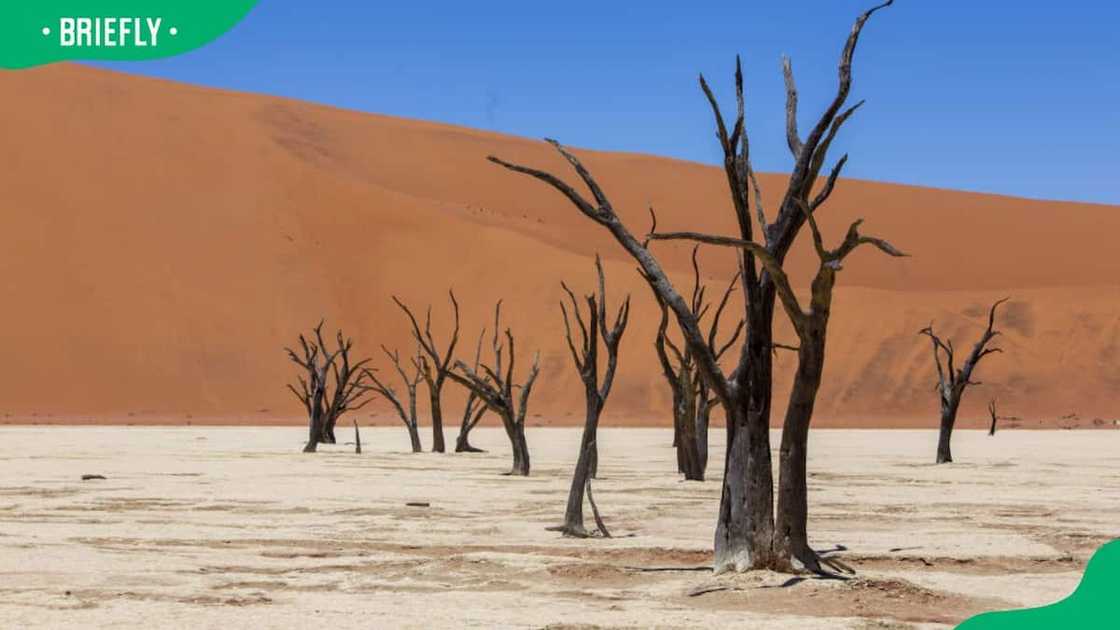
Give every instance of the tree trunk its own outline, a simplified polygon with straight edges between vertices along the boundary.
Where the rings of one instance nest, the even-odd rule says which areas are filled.
[[[700,475],[700,479],[703,480],[708,462],[709,433],[711,405],[705,392],[702,392],[702,397],[698,402],[697,412],[695,422],[695,438],[698,461],[698,468]]]
[[[565,512],[564,523],[561,529],[564,533],[571,536],[584,537],[588,535],[584,526],[583,507],[585,492],[589,479],[594,476],[592,469],[597,452],[596,437],[601,408],[589,399],[587,406],[587,414],[581,440],[581,446],[573,476]]]
[[[749,311],[746,347],[749,356],[738,378],[735,397],[725,409],[727,421],[728,440],[720,507],[715,536],[714,553],[714,569],[717,573],[772,567],[773,559],[771,545],[774,531],[773,476],[769,440],[769,426],[772,374],[772,320],[775,295],[771,287]]]
[[[512,456],[512,466],[509,475],[514,476],[529,476],[530,468],[530,460],[528,448],[524,433],[524,426],[514,422],[512,418],[507,416],[506,410],[496,411],[500,414],[502,423],[510,443]]]
[[[807,531],[807,444],[816,395],[820,385],[823,371],[825,330],[813,331],[811,343],[801,340],[798,366],[783,427],[779,467],[779,482],[774,549],[780,568],[784,570],[821,572],[819,558],[808,544]]]
[[[675,451],[678,473],[684,473],[686,469],[685,456],[684,450],[681,446],[682,424],[684,416],[684,403],[682,398],[678,395],[674,393],[673,402],[673,420],[674,436],[672,445]]]
[[[583,505],[587,483],[590,476],[590,449],[581,449],[574,472],[566,506],[564,521],[561,531],[568,536],[584,537],[588,535],[584,526]]]
[[[699,450],[697,446],[696,421],[696,399],[692,389],[691,383],[685,382],[687,395],[682,398],[682,403],[678,411],[679,415],[677,422],[681,429],[678,447],[678,463],[686,480],[703,481],[704,477],[704,471],[700,464]]]
[[[304,453],[313,453],[317,451],[317,444],[321,441],[323,430],[321,424],[321,417],[319,413],[313,412],[312,416],[309,422],[309,438],[303,450]]]
[[[603,403],[598,402],[598,393],[592,390],[587,400],[585,411],[585,422],[581,438],[579,459],[583,459],[585,451],[587,452],[587,462],[588,478],[597,478],[598,449],[597,444],[597,431]],[[584,490],[580,489],[581,496]]]
[[[337,419],[336,417],[327,417],[323,423],[323,429],[321,441],[328,444],[336,444],[337,442],[335,434],[335,426]]]
[[[484,452],[483,450],[473,446],[469,442],[469,434],[464,432],[460,432],[456,440],[455,453],[470,452]]]
[[[418,426],[415,424],[406,425],[409,435],[411,446],[412,453],[419,453],[423,451]]]
[[[936,460],[936,464],[949,463],[953,462],[951,451],[951,437],[955,422],[959,400],[954,400],[947,404],[943,403],[942,408]]]
[[[485,451],[470,444],[469,439],[469,434],[480,421],[486,410],[485,405],[480,405],[475,411],[473,404],[475,395],[473,391],[465,409],[464,414],[459,433],[456,440],[455,452],[459,453],[463,452],[482,453]]]
[[[433,443],[432,452],[442,453],[445,452],[445,448],[441,402],[441,385],[429,386],[433,437]]]
[[[510,474],[514,476],[529,476],[530,472],[530,457],[523,425],[517,424],[512,424],[510,428],[511,445],[513,452],[513,463]]]

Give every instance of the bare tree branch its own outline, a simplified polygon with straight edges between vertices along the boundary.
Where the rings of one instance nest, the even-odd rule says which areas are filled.
[[[786,91],[786,125],[787,143],[793,157],[796,161],[802,152],[803,146],[798,133],[797,114],[798,95],[793,74],[791,59],[787,56],[782,56],[782,68]]]

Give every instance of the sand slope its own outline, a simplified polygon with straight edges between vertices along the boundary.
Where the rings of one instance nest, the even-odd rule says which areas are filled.
[[[551,191],[486,163],[489,152],[565,172],[562,163],[540,142],[442,125],[351,112],[271,97],[231,93],[65,65],[0,75],[0,94],[11,115],[2,141],[6,166],[0,173],[4,229],[0,230],[1,326],[0,409],[9,421],[82,418],[184,421],[187,417],[261,422],[297,416],[299,409],[282,387],[290,372],[280,348],[321,317],[344,326],[370,354],[381,344],[407,346],[406,330],[388,295],[395,293],[417,305],[434,301],[437,324],[446,321],[445,290],[454,285],[464,308],[465,345],[472,344],[495,299],[502,296],[523,350],[540,348],[544,370],[533,410],[553,418],[577,420],[583,400],[561,339],[558,280],[590,287],[592,253],[606,257],[613,293],[634,292],[637,316],[626,338],[620,379],[607,411],[616,422],[664,422],[667,399],[650,348],[656,318],[646,289],[617,245]],[[854,255],[842,276],[819,415],[821,424],[928,425],[936,407],[930,350],[914,332],[933,319],[963,347],[972,342],[989,301],[1010,294],[1003,344],[1008,354],[991,358],[978,375],[987,385],[970,393],[964,415],[979,422],[988,398],[998,394],[1005,414],[1023,416],[1026,425],[1091,423],[1096,416],[1109,424],[1117,406],[1120,360],[1117,260],[1111,253],[1120,218],[1116,207],[1039,201],[845,180],[822,218],[833,238],[857,215],[866,218],[866,230],[889,238],[914,258],[890,262],[869,251]],[[720,172],[712,167],[632,154],[584,153],[618,208],[636,230],[647,227],[646,205],[656,205],[664,228],[730,231],[731,217]],[[715,283],[724,281],[733,268],[726,251],[703,257]],[[813,261],[803,241],[790,264],[794,277],[807,278]],[[676,272],[687,272],[687,248],[664,246],[664,258]],[[783,178],[770,174],[762,179],[773,209]],[[787,384],[793,357],[781,357],[781,384]]]

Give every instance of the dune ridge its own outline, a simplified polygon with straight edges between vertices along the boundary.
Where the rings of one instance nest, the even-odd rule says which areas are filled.
[[[281,349],[322,317],[351,334],[364,354],[378,355],[378,343],[408,351],[409,335],[391,293],[419,307],[431,303],[439,336],[447,336],[447,289],[453,286],[463,306],[462,349],[470,352],[498,297],[518,338],[523,366],[539,348],[543,370],[532,405],[532,424],[581,422],[582,394],[564,345],[558,307],[561,280],[590,289],[594,253],[604,255],[612,301],[629,291],[636,300],[616,386],[604,415],[607,424],[667,424],[669,399],[651,351],[657,316],[651,296],[622,250],[555,192],[485,162],[490,153],[573,177],[549,147],[538,141],[446,125],[350,111],[274,97],[236,93],[64,64],[0,75],[0,93],[12,114],[4,138],[7,167],[0,171],[5,225],[0,235],[0,300],[5,306],[0,334],[0,422],[299,422],[299,405],[283,387],[293,373]],[[849,221],[863,216],[866,232],[885,237],[913,256],[900,262],[862,251],[852,256],[840,278],[816,423],[821,426],[918,427],[936,423],[933,362],[927,341],[915,333],[932,320],[961,348],[973,343],[990,302],[1012,297],[1001,320],[1003,354],[986,359],[960,413],[962,426],[981,426],[990,397],[1025,427],[1114,426],[1120,380],[1119,262],[1110,253],[1120,216],[1115,206],[1034,200],[844,179],[821,217],[823,231],[838,240]],[[711,166],[637,154],[579,151],[634,231],[645,229],[652,204],[663,228],[731,233],[733,221],[721,173]],[[703,251],[704,273],[715,286],[727,281],[735,265],[729,252]],[[689,281],[688,246],[658,244],[659,254],[681,284]],[[814,259],[805,238],[795,247],[788,269],[799,283],[809,279]],[[779,355],[774,421],[780,421],[794,358]],[[776,207],[784,176],[762,174],[767,209]],[[460,396],[448,395],[446,417],[454,426]],[[386,404],[368,408],[376,421],[392,421]],[[793,336],[779,313],[779,335]]]

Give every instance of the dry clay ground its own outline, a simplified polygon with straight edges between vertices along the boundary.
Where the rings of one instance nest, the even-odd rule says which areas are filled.
[[[991,439],[979,432],[961,432],[954,443],[958,464],[932,466],[934,434],[926,431],[821,430],[811,437],[811,533],[815,545],[857,570],[850,580],[796,579],[766,572],[716,577],[706,570],[720,483],[678,481],[665,429],[609,429],[601,432],[601,474],[594,494],[616,538],[572,541],[544,529],[560,520],[578,430],[545,428],[528,430],[535,461],[531,479],[503,477],[508,462],[503,436],[495,429],[480,430],[476,442],[494,451],[480,455],[408,454],[403,429],[367,429],[362,456],[341,445],[312,456],[299,453],[303,432],[294,428],[7,427],[0,429],[0,616],[5,627],[328,627],[704,627],[733,621],[738,627],[903,628],[951,624],[985,609],[1043,604],[1071,592],[1091,551],[1120,532],[1119,431],[1006,431]],[[87,472],[107,479],[80,481]]]

